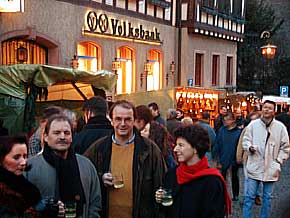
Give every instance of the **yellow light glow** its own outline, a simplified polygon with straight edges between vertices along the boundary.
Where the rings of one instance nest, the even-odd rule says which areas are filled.
[[[181,94],[180,92],[176,92],[176,100],[178,100],[180,98]]]
[[[161,45],[162,43],[163,42],[158,42],[148,41],[137,39],[127,38],[118,36],[108,35],[98,33],[94,33],[90,32],[87,30],[83,30],[83,35],[92,36],[102,38],[104,38],[118,40],[134,42],[146,44],[153,45]]]
[[[11,1],[5,0],[0,0],[0,12],[24,12],[24,0],[15,0]]]
[[[247,104],[244,100],[241,105],[242,107],[246,107],[247,105]]]
[[[132,91],[132,61],[130,60],[129,59],[126,63],[126,93],[131,93]]]
[[[153,71],[153,78],[154,76],[153,85],[154,83],[153,88],[154,90],[158,90],[159,88],[159,62],[154,62],[153,65],[153,69],[152,67]]]
[[[154,76],[151,74],[147,76],[147,91],[155,90],[154,89]]]
[[[91,64],[91,68],[93,71],[97,71],[97,59],[95,58],[93,58]]]
[[[117,94],[122,94],[122,84],[123,86],[122,81],[122,68],[119,68],[117,71],[117,76],[118,74],[117,81],[117,91],[116,89]]]
[[[79,59],[79,65],[78,69],[81,70],[86,70],[85,64],[85,60],[83,59]]]

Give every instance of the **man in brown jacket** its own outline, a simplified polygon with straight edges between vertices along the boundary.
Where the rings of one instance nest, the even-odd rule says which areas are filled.
[[[102,218],[155,218],[160,217],[158,207],[155,201],[154,195],[156,190],[161,186],[166,167],[164,160],[158,146],[148,139],[143,138],[138,131],[134,129],[134,122],[136,118],[136,114],[135,107],[129,102],[123,100],[117,102],[112,106],[109,114],[114,131],[113,134],[100,139],[91,145],[85,154],[94,164],[98,171],[101,183],[103,208],[102,214]],[[116,175],[121,176],[123,181],[121,181],[122,185],[117,186],[116,181]]]

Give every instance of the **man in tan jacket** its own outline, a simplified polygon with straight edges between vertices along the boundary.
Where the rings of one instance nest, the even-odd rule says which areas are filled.
[[[270,216],[271,202],[274,182],[278,180],[282,165],[288,158],[290,149],[288,133],[285,126],[281,122],[274,119],[275,109],[275,102],[268,100],[264,102],[262,109],[262,118],[251,122],[247,127],[243,139],[243,149],[247,151],[248,157],[246,167],[248,178],[246,182],[246,191],[243,209],[243,218],[252,218],[252,208],[258,186],[261,182],[263,185],[263,199],[260,218],[267,218]]]
[[[257,111],[255,111],[248,114],[247,118],[248,122],[246,124],[245,122],[245,127],[242,132],[240,136],[237,148],[236,157],[237,164],[243,164],[244,176],[245,181],[244,184],[244,194],[246,190],[247,179],[248,179],[246,168],[246,165],[248,156],[247,151],[243,150],[242,144],[243,140],[243,137],[246,131],[246,127],[249,123],[250,122],[257,119],[261,116],[259,112]],[[261,183],[258,187],[258,188],[255,199],[255,204],[257,205],[261,205],[262,203],[261,197],[262,191],[262,186]]]

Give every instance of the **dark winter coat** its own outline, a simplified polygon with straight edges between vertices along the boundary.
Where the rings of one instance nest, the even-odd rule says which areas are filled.
[[[164,174],[165,176],[166,165],[161,152],[157,145],[151,140],[141,137],[137,130],[135,133],[134,146],[135,144],[133,162],[133,211],[132,218],[160,218],[157,204],[155,202],[155,192],[162,184]],[[102,181],[102,175],[105,173],[110,171],[110,166],[112,147],[112,136],[110,135],[99,140],[92,145],[90,147],[84,154],[86,156],[92,161],[96,168],[100,178],[103,205],[102,218],[107,218],[108,216],[109,201],[108,196],[108,190],[104,185]]]
[[[0,218],[20,218],[25,217],[29,218],[44,217],[34,209],[31,207],[36,205],[41,199],[40,193],[36,187],[28,181],[22,176],[17,176],[1,167],[0,168]]]
[[[166,218],[224,218],[225,215],[224,210],[225,201],[224,196],[224,187],[222,181],[218,177],[213,175],[201,177],[184,184],[180,185],[177,182],[176,172],[176,168],[173,168],[166,174],[164,187],[172,189],[173,201],[172,206],[167,207],[161,206]]]
[[[240,128],[236,127],[230,130],[225,126],[222,126],[218,131],[216,136],[216,140],[214,145],[213,148],[213,156],[216,161],[217,159],[217,162],[222,164],[222,168],[225,170],[229,168],[231,166],[236,164],[236,155],[237,147],[240,135],[242,131]]]
[[[76,153],[83,154],[92,143],[101,138],[105,136],[112,135],[110,134],[114,131],[109,120],[104,116],[97,116],[90,118],[88,122],[79,133],[74,136],[73,140],[72,145],[75,150]]]

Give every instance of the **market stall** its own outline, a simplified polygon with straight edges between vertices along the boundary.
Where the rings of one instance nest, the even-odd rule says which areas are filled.
[[[83,101],[90,97],[94,96],[94,89],[98,88],[110,91],[114,86],[116,82],[116,74],[103,70],[95,72],[83,71],[70,68],[66,68],[46,65],[36,65],[20,64],[18,65],[10,65],[0,66],[0,116],[4,121],[4,126],[9,129],[10,133],[27,132],[34,126],[35,120],[35,105],[36,101],[47,102],[45,101],[68,100],[76,100]]]
[[[224,90],[208,89],[187,87],[175,87],[177,88],[153,91],[143,92],[139,92],[128,94],[117,95],[116,98],[118,100],[122,99],[126,99],[132,102],[136,105],[146,105],[152,102],[155,102],[159,105],[161,113],[164,116],[169,108],[182,109],[185,113],[186,116],[190,116],[194,119],[200,118],[203,111],[209,111],[212,119],[212,121],[218,112],[218,103],[219,95],[224,92]]]

